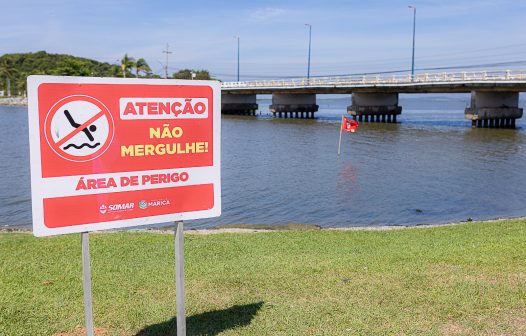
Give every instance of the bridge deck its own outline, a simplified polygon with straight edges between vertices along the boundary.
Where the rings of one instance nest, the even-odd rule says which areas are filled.
[[[415,93],[465,93],[473,91],[503,91],[526,92],[526,70],[507,70],[503,71],[491,71],[446,73],[418,74],[413,80],[410,75],[382,77],[378,76],[347,76],[325,77],[273,80],[264,80],[244,82],[222,82],[222,92],[229,94],[257,94],[290,93],[344,94],[349,94],[354,92]]]

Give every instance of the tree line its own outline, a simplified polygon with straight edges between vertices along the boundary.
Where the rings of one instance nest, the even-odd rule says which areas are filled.
[[[33,53],[25,53],[5,54],[0,57],[0,91],[4,91],[4,96],[22,96],[26,94],[27,88],[27,76],[32,75],[82,76],[103,77],[116,77],[157,78],[162,78],[158,75],[153,73],[147,62],[142,58],[136,59],[125,54],[119,64],[112,64],[64,54],[50,54],[44,51],[40,51]],[[202,79],[204,80],[213,79],[207,70],[182,69],[172,74],[169,78],[178,79]]]

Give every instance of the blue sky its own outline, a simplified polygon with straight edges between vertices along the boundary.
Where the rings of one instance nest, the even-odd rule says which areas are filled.
[[[382,0],[358,1],[272,1],[208,1],[204,0],[182,1],[126,1],[26,0],[12,1],[2,0],[0,20],[0,54],[44,50],[51,53],[65,53],[115,64],[125,53],[136,58],[145,58],[156,73],[162,74],[166,56],[161,51],[170,44],[169,73],[185,68],[208,69],[216,78],[235,81],[237,68],[236,35],[241,37],[241,80],[290,76],[305,76],[307,71],[308,29],[305,23],[312,24],[311,76],[411,69],[412,28],[413,12],[407,5],[417,6],[417,17],[415,68],[422,69],[451,66],[519,62],[499,66],[494,69],[526,68],[526,37],[524,25],[526,17],[526,1],[450,0],[394,1]]]

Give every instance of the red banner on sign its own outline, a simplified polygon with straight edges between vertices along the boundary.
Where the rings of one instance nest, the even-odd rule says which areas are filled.
[[[203,185],[156,189],[79,196],[52,198],[44,199],[45,224],[49,228],[55,228],[100,222],[105,222],[170,214],[191,211],[212,209],[214,204],[214,192],[212,184]]]

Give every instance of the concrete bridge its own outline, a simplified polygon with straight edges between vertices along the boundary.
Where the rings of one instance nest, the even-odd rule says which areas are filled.
[[[343,76],[272,80],[262,80],[242,82],[222,82],[222,112],[226,114],[237,114],[254,115],[258,107],[256,100],[257,94],[272,94],[272,103],[269,110],[277,117],[313,118],[318,109],[316,102],[316,94],[352,94],[352,105],[348,106],[347,113],[359,121],[374,122],[396,122],[402,110],[398,99],[399,93],[471,93],[471,104],[465,110],[465,118],[472,121],[472,127],[515,128],[515,120],[522,117],[523,109],[519,107],[519,92],[526,92],[526,70],[507,70],[503,71],[452,72],[416,74],[413,79],[411,75],[377,76]]]

